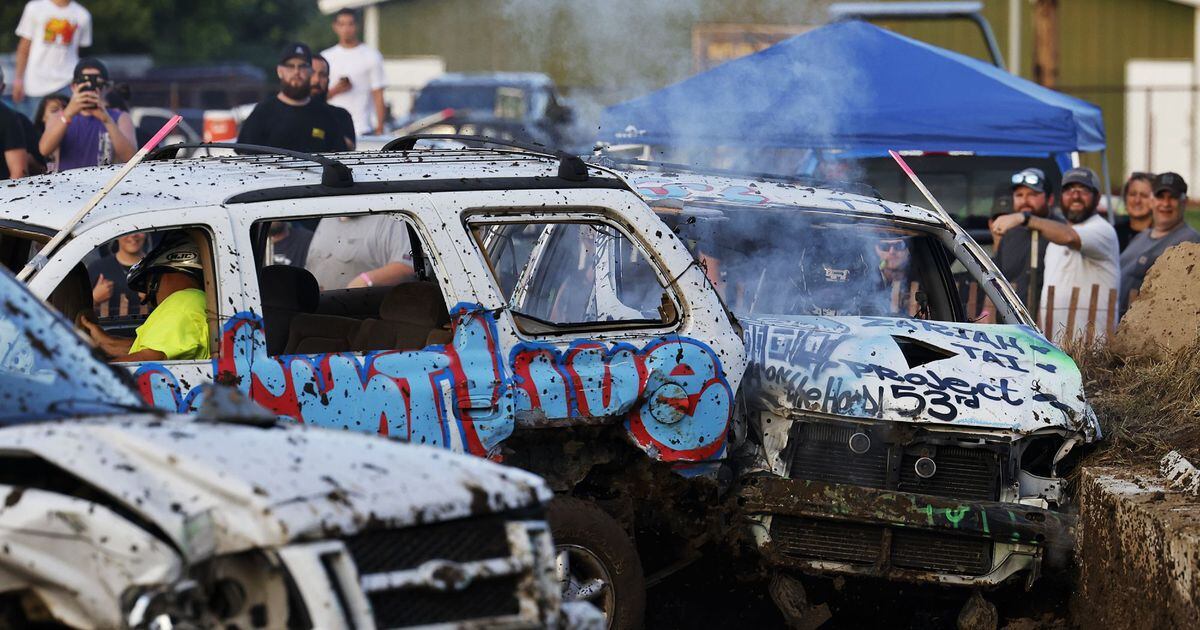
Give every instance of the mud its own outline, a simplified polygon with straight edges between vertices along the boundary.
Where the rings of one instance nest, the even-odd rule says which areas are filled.
[[[1150,468],[1084,468],[1080,482],[1080,515],[1076,549],[1080,573],[1071,603],[1072,620],[1079,628],[1200,628],[1200,498],[1168,489],[1156,470]]]
[[[1200,337],[1200,327],[1193,322],[1200,321],[1200,253],[1200,244],[1184,243],[1167,250],[1149,270],[1141,291],[1120,323],[1114,342],[1114,349],[1124,353],[1140,354],[1148,349],[1164,348],[1168,350],[1177,350]],[[1190,321],[1192,325],[1182,325]]]

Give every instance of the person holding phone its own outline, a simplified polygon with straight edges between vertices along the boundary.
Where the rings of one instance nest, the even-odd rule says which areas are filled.
[[[136,151],[134,125],[129,114],[109,107],[106,97],[111,86],[107,67],[97,58],[85,58],[76,64],[71,85],[72,95],[64,111],[58,116],[49,119],[39,144],[40,153],[45,156],[59,150],[58,170],[63,171],[75,168],[121,163],[130,159]]]

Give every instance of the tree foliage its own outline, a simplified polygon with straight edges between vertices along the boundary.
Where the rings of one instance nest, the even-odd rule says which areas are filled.
[[[333,36],[329,28],[329,19],[319,13],[314,0],[79,0],[93,15],[93,46],[84,53],[99,56],[107,54],[151,54],[158,65],[191,64],[230,61],[243,61],[266,67],[274,66],[277,53],[287,41],[304,40],[315,48],[333,43]],[[14,32],[25,3],[17,0],[0,1],[0,51],[10,52],[15,50],[17,39]]]

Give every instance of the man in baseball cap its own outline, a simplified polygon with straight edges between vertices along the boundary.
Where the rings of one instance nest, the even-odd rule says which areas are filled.
[[[338,122],[325,104],[312,101],[310,94],[310,85],[313,73],[311,49],[305,43],[293,42],[284,47],[280,54],[276,72],[280,82],[279,92],[258,104],[243,123],[239,132],[238,142],[276,147],[305,152],[333,152],[346,150],[346,145],[339,131]]]
[[[1110,325],[1109,294],[1119,286],[1118,241],[1115,229],[1101,216],[1096,213],[1100,194],[1099,177],[1090,169],[1083,166],[1067,170],[1062,179],[1062,208],[1068,222],[1060,223],[1025,212],[998,218],[993,225],[993,233],[1002,234],[1022,224],[1049,242],[1046,248],[1043,273],[1043,296],[1053,287],[1055,292],[1053,303],[1035,313],[1037,320],[1051,322],[1052,328],[1043,323],[1044,330],[1056,343],[1078,338],[1089,343],[1101,340],[1106,336]],[[1096,304],[1092,303],[1092,294],[1096,293]]]
[[[299,42],[291,42],[282,49],[279,60],[279,66],[287,64],[290,59],[298,59],[310,65],[312,62],[312,53],[310,48],[306,44]]]
[[[1146,274],[1159,256],[1169,248],[1182,242],[1200,242],[1200,234],[1183,221],[1183,214],[1187,204],[1187,184],[1183,177],[1173,171],[1158,174],[1152,181],[1153,200],[1152,205],[1153,227],[1137,234],[1122,253],[1120,260],[1120,315],[1124,315],[1129,306],[1132,296],[1141,289]]]
[[[1011,226],[1003,238],[994,230],[997,221],[1016,212],[1020,218],[1026,214],[1051,220],[1054,200],[1054,189],[1041,168],[1029,167],[1011,175],[1008,193],[1011,198],[1011,206],[1005,213],[994,216],[989,223],[996,244],[995,257],[997,265],[1030,311],[1036,311],[1040,300],[1041,284],[1040,271],[1043,267],[1047,241],[1037,237],[1036,233],[1022,225]]]

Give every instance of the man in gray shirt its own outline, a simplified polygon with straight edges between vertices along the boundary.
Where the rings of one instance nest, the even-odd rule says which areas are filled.
[[[385,214],[373,214],[365,216],[329,217],[321,219],[312,237],[304,266],[315,276],[322,291],[378,285],[389,286],[400,284],[414,278],[412,251],[406,223],[398,217]]]
[[[1137,234],[1122,253],[1120,259],[1119,313],[1122,317],[1129,307],[1131,291],[1140,291],[1147,272],[1161,254],[1169,248],[1182,242],[1200,242],[1200,234],[1183,221],[1183,211],[1187,204],[1187,183],[1178,173],[1166,172],[1156,176],[1153,181],[1153,227]]]

